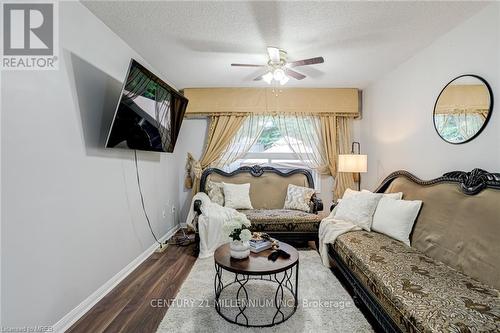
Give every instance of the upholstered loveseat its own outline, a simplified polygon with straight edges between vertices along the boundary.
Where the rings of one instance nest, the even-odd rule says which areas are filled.
[[[250,199],[254,209],[248,210],[240,210],[252,222],[251,230],[265,232],[280,240],[313,240],[317,242],[319,225],[321,218],[317,211],[323,210],[323,204],[317,196],[313,195],[310,202],[310,211],[306,212],[297,210],[283,209],[289,183],[291,184],[304,187],[315,188],[311,173],[304,169],[281,170],[274,168],[255,165],[251,167],[241,167],[232,172],[228,173],[216,168],[211,168],[204,171],[200,181],[200,191],[206,192],[207,181],[239,184],[250,183]],[[194,204],[194,210],[200,212],[201,201],[196,200]]]
[[[422,200],[423,204],[411,235],[411,247],[377,232],[356,231],[341,235],[329,248],[329,257],[335,272],[344,277],[354,294],[355,302],[366,306],[385,332],[500,332],[500,174],[492,174],[476,168],[471,172],[452,172],[431,181],[423,181],[405,171],[398,171],[387,177],[376,191],[382,193],[403,192],[405,200]]]

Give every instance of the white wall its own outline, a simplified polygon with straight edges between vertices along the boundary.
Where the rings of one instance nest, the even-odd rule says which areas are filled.
[[[477,138],[466,144],[454,145],[444,142],[434,130],[432,116],[434,103],[443,86],[454,77],[468,72],[484,77],[490,83],[495,98],[500,101],[500,4],[494,3],[438,39],[427,47],[364,90],[364,109],[360,132],[361,143],[368,155],[368,173],[363,176],[362,186],[373,189],[386,176],[391,172],[400,169],[406,169],[424,179],[437,177],[448,171],[457,170],[469,171],[473,168],[478,167],[494,172],[500,172],[500,110],[497,103],[487,127]]]
[[[184,187],[185,169],[185,165],[188,151],[193,154],[194,158],[200,159],[205,146],[208,127],[208,118],[198,118],[194,119],[190,119],[184,119],[177,144],[175,149],[177,154],[179,154],[178,162],[178,176],[180,180],[178,189],[180,206],[179,215],[181,223],[185,223],[192,199],[191,190]]]
[[[138,193],[132,151],[103,149],[103,140],[113,113],[130,58],[142,59],[135,52],[78,2],[61,2],[60,7],[60,69],[56,71],[23,71],[2,73],[1,165],[2,189],[1,290],[2,326],[52,325],[70,311],[154,243],[141,209]],[[171,205],[178,207],[178,171],[177,154],[164,154],[141,152],[139,164],[147,207],[156,235],[162,236],[175,225],[170,210]],[[165,207],[167,211],[166,219],[160,213]]]

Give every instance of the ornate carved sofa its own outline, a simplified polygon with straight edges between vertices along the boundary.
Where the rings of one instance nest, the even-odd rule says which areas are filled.
[[[376,232],[355,231],[341,235],[334,244],[329,246],[329,256],[335,272],[342,280],[347,281],[357,305],[363,303],[385,332],[500,332],[500,174],[492,174],[476,168],[471,172],[452,172],[431,181],[423,181],[405,171],[394,172],[383,181],[376,192],[403,192],[404,199],[424,201],[411,235],[411,247]]]
[[[317,212],[324,209],[321,200],[314,195],[311,199],[310,206],[310,212],[283,209],[288,186],[290,184],[307,187],[314,188],[314,184],[312,176],[308,170],[302,169],[282,170],[270,167],[263,167],[256,165],[251,167],[241,167],[231,173],[227,173],[219,169],[211,168],[204,171],[200,181],[200,191],[204,192],[207,181],[234,183],[237,184],[250,183],[250,194],[253,210],[241,210],[252,223],[251,231],[260,231],[265,232],[280,240],[313,240],[317,242],[319,225],[321,218]],[[200,208],[201,202],[197,200],[194,204],[194,210],[201,214]]]

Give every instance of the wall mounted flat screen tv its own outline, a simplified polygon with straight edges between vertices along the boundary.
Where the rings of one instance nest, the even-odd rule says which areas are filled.
[[[164,82],[132,58],[123,87],[120,98],[106,142],[106,147],[132,149],[161,152],[173,152],[184,116],[188,101],[184,96]]]

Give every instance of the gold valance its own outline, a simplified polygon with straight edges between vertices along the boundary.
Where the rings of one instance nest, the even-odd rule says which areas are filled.
[[[343,115],[357,117],[360,113],[360,90],[353,88],[282,88],[277,95],[272,88],[185,88],[184,95],[190,100],[186,112],[186,117],[212,114],[261,113],[298,113]]]
[[[467,114],[476,113],[482,114],[488,112],[490,105],[490,97],[489,92],[486,86],[482,84],[471,84],[467,85],[463,84],[464,85],[449,85],[440,95],[437,103],[435,113],[440,114],[469,113]]]

